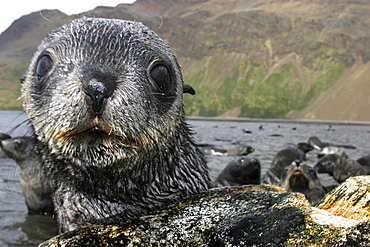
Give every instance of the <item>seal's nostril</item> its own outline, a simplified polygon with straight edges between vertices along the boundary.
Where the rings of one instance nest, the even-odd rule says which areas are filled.
[[[97,80],[93,78],[87,83],[83,86],[83,89],[84,93],[88,95],[92,100],[93,109],[95,113],[99,113],[101,111],[103,103],[104,98],[108,98],[112,95],[114,90],[115,90],[115,86],[114,83],[108,82],[102,82]]]

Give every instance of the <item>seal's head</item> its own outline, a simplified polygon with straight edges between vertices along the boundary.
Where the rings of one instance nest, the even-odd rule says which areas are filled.
[[[72,21],[48,34],[39,47],[33,58],[26,76],[23,81],[22,94],[24,108],[31,122],[38,140],[47,145],[51,153],[70,160],[77,164],[85,164],[99,166],[106,166],[122,159],[159,147],[168,136],[173,136],[177,128],[183,121],[183,106],[182,93],[187,92],[194,93],[188,85],[183,84],[180,67],[170,48],[152,31],[140,23],[113,19],[83,18]]]
[[[249,184],[260,184],[261,180],[260,178],[261,172],[261,165],[259,159],[255,158],[250,158],[245,156],[236,159],[230,162],[220,174],[215,182],[216,186],[220,185],[223,186],[237,186]]]
[[[311,205],[315,205],[326,193],[326,192],[319,179],[315,170],[311,167],[306,164],[301,162],[300,160],[296,160],[286,167],[283,172],[280,179],[280,186],[284,188],[289,192],[299,192],[304,194]]]

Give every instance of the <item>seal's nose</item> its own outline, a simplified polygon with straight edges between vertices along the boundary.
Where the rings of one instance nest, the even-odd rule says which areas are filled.
[[[96,114],[100,112],[102,108],[104,99],[107,98],[111,97],[116,87],[115,83],[109,82],[101,82],[101,81],[94,78],[90,79],[87,83],[83,85],[83,89],[84,93],[88,95],[92,99],[92,103],[93,109]]]

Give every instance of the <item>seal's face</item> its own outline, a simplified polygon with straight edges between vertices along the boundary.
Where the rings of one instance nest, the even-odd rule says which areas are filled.
[[[51,32],[43,41],[34,56],[23,84],[22,90],[25,110],[29,117],[39,140],[44,143],[52,153],[71,160],[76,164],[105,166],[157,147],[173,135],[177,126],[183,119],[183,111],[182,100],[183,86],[180,68],[175,57],[169,48],[156,34],[140,23],[116,20],[84,18],[69,22],[64,26]]]
[[[283,187],[288,191],[295,191],[302,192],[319,187],[321,185],[316,172],[314,169],[303,163],[301,164],[297,161],[286,167],[283,172],[281,178],[281,186]]]

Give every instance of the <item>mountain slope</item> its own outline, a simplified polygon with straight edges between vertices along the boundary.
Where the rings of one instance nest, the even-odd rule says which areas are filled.
[[[370,35],[368,31],[370,26],[370,3],[365,0],[299,0],[295,1],[281,0],[238,0],[232,1],[210,0],[139,0],[132,5],[122,4],[114,8],[100,7],[78,15],[112,18],[119,18],[140,21],[154,30],[168,43],[177,56],[184,72],[184,80],[195,88],[198,93],[194,96],[185,96],[187,115],[216,116],[315,119],[370,121],[365,109],[370,105],[367,95],[369,89],[366,79],[370,74],[369,66],[370,56]],[[44,18],[37,13],[33,13],[18,20],[5,32],[0,35],[0,83],[7,86],[0,86],[0,106],[4,109],[18,106],[12,98],[7,98],[7,105],[3,101],[3,96],[14,94],[19,86],[15,80],[25,67],[37,45],[47,32],[77,16],[69,16],[57,11],[42,11]]]

